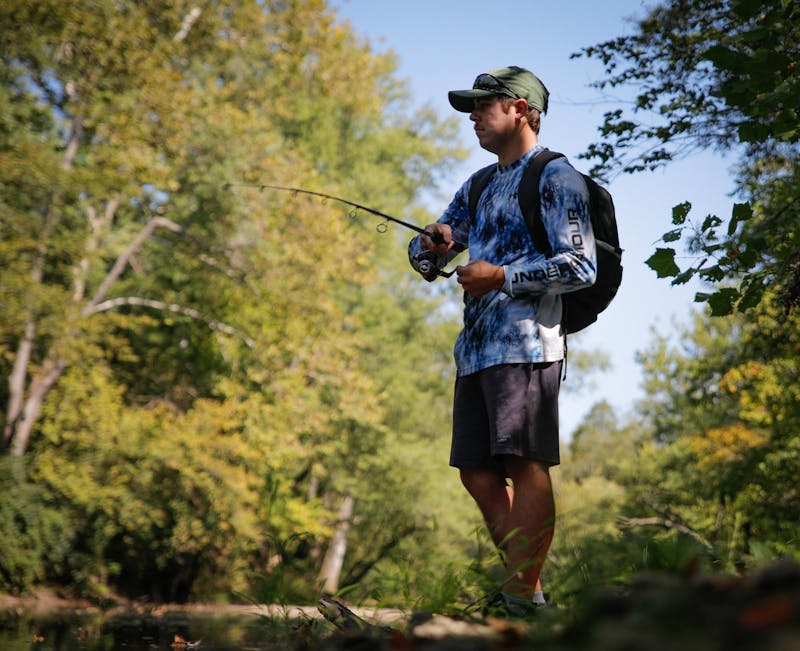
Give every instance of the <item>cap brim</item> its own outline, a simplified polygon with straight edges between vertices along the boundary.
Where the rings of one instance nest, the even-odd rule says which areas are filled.
[[[451,105],[454,109],[460,112],[471,113],[474,107],[474,100],[477,98],[492,96],[497,94],[491,91],[480,89],[468,89],[470,90],[449,91],[448,98]]]

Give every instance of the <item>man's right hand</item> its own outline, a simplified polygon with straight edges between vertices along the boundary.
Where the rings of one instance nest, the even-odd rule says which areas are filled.
[[[441,239],[439,244],[435,243],[433,239],[425,235],[422,235],[420,241],[422,248],[426,250],[433,250],[438,256],[443,258],[447,256],[449,250],[454,246],[454,242],[452,238],[452,230],[449,224],[435,223],[426,226],[425,231],[439,235]]]

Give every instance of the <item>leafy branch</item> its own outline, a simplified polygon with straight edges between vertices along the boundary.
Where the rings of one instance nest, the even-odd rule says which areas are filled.
[[[695,278],[718,288],[711,292],[699,292],[695,294],[695,302],[708,302],[713,316],[729,315],[735,310],[743,312],[759,303],[762,298],[771,278],[769,245],[766,238],[757,236],[741,237],[740,225],[744,225],[754,217],[750,203],[735,203],[725,232],[719,232],[724,223],[717,215],[708,214],[700,225],[688,219],[691,208],[689,201],[673,206],[672,222],[675,227],[663,234],[659,241],[671,245],[685,238],[690,252],[695,255],[688,266],[681,268],[676,260],[677,252],[672,246],[660,247],[646,260],[646,264],[655,271],[659,278],[672,278],[672,286],[685,284]],[[723,281],[738,281],[738,286],[719,286]]]
[[[661,278],[672,278],[672,285],[684,284],[696,277],[715,289],[696,293],[695,301],[709,303],[713,316],[743,311],[758,304],[768,290],[788,311],[800,304],[800,242],[797,235],[797,179],[800,167],[800,77],[797,73],[800,37],[800,6],[785,0],[702,0],[692,3],[668,0],[648,11],[633,34],[583,49],[572,56],[597,58],[605,68],[605,78],[593,83],[597,89],[630,89],[635,102],[605,113],[599,142],[590,145],[583,157],[597,161],[591,172],[602,177],[614,171],[633,173],[663,166],[693,150],[710,148],[741,153],[739,189],[750,201],[734,204],[726,233],[723,220],[713,214],[698,223],[686,220],[692,205],[683,202],[673,208],[673,227],[660,238],[660,245],[646,262]],[[684,239],[692,260],[683,266],[677,261],[675,243]]]
[[[108,311],[123,306],[146,307],[152,309],[186,316],[204,323],[213,330],[229,335],[238,337],[250,348],[254,348],[254,341],[235,328],[225,323],[212,318],[196,309],[182,305],[134,296],[127,297],[116,297],[91,306],[88,315]]]

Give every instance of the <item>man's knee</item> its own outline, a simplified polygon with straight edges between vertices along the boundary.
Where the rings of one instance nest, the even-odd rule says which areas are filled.
[[[514,484],[525,484],[533,482],[538,484],[542,482],[550,483],[550,471],[549,466],[541,462],[535,460],[513,455],[506,455],[504,459],[505,466],[509,476]]]
[[[459,470],[462,483],[473,498],[480,502],[486,499],[490,499],[500,494],[504,494],[506,489],[506,483],[505,478],[489,470],[469,468],[463,468]]]

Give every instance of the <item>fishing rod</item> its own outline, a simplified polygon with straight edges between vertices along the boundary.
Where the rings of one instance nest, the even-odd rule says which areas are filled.
[[[441,233],[428,231],[413,224],[392,216],[373,208],[330,194],[301,188],[269,184],[226,183],[223,187],[227,189],[234,187],[257,187],[262,192],[267,189],[321,197],[324,201],[329,200],[336,201],[349,206],[354,209],[350,212],[350,218],[355,218],[359,209],[368,213],[383,218],[384,222],[376,225],[376,230],[380,233],[385,233],[388,227],[385,222],[392,222],[430,238],[437,245],[446,243]],[[455,271],[444,271],[436,265],[436,254],[431,251],[424,251],[415,258],[421,274],[425,277],[438,275],[447,278],[451,277]],[[457,250],[462,251],[466,248],[462,243],[454,242]]]

